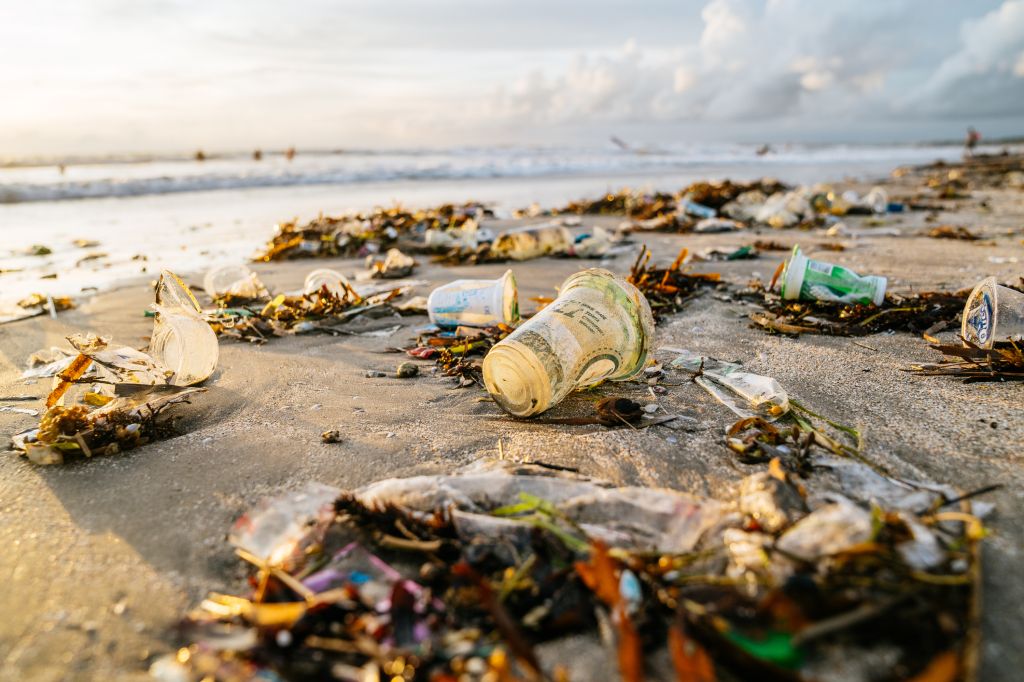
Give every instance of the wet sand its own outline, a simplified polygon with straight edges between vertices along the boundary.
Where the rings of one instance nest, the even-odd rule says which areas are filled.
[[[150,660],[176,647],[176,620],[210,590],[236,591],[242,586],[243,571],[224,538],[232,521],[261,497],[314,480],[351,488],[385,477],[449,471],[481,457],[539,459],[622,484],[660,485],[702,495],[728,496],[749,467],[737,464],[723,444],[723,432],[736,418],[694,384],[682,383],[656,399],[667,411],[696,417],[692,429],[609,430],[599,426],[559,426],[509,421],[477,388],[462,389],[428,369],[417,379],[365,378],[366,369],[390,370],[404,357],[380,352],[387,346],[404,346],[426,317],[407,317],[392,338],[307,336],[273,339],[261,348],[224,341],[218,370],[205,392],[179,412],[178,436],[128,453],[62,467],[39,468],[10,453],[0,458],[0,543],[8,549],[1,557],[0,677],[7,679],[145,679]],[[811,409],[859,427],[866,437],[866,455],[901,476],[933,479],[969,490],[997,482],[1004,487],[984,498],[997,504],[985,550],[983,680],[1015,680],[1024,662],[1024,585],[1019,576],[1024,545],[1024,384],[965,384],[950,378],[907,376],[900,368],[939,357],[922,339],[904,333],[851,339],[807,335],[795,340],[749,328],[748,308],[706,294],[658,327],[656,346],[678,346],[744,364],[753,371],[770,375]],[[887,276],[892,291],[967,288],[986,275],[1015,279],[1024,269],[1024,204],[1020,190],[976,192],[960,212],[938,216],[938,221],[966,225],[990,238],[973,243],[916,237],[927,214],[916,212],[888,216],[883,227],[898,227],[905,236],[844,239],[846,252],[816,251],[815,244],[837,240],[815,232],[761,230],[715,235],[636,234],[664,264],[681,248],[737,247],[759,237],[802,246],[810,254],[863,272]],[[55,320],[40,318],[0,326],[0,395],[46,395],[49,380],[26,386],[18,377],[28,355],[77,331],[98,331],[128,345],[142,345],[152,323],[142,315],[152,296],[147,283],[141,282],[93,297]],[[548,258],[514,265],[524,309],[530,296],[549,295],[566,276],[591,262]],[[349,274],[362,269],[359,260],[322,260],[264,264],[254,267],[271,289],[295,289],[312,267],[335,267]],[[612,394],[653,402],[642,383],[622,383],[571,396],[549,416],[589,415],[593,401]],[[767,280],[783,254],[770,251],[756,260],[695,265],[739,284],[756,275]],[[507,265],[445,267],[427,263],[414,275],[435,285],[458,277],[498,277]],[[0,432],[12,433],[35,424],[33,417],[0,412]],[[603,265],[625,273],[634,256],[627,253]],[[343,443],[322,444],[319,436],[326,429],[339,429]],[[584,224],[618,224],[618,219],[585,220]],[[858,228],[865,219],[849,217],[844,222]],[[938,335],[951,343],[954,329]]]

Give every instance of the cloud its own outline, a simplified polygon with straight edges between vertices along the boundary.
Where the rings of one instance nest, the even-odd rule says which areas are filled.
[[[910,112],[916,116],[939,117],[951,114],[1002,114],[1022,110],[1024,82],[1024,0],[1007,0],[980,18],[936,17],[931,4],[913,0],[870,3],[857,0],[837,0],[825,6],[816,0],[709,0],[700,11],[700,35],[673,48],[629,44],[628,48],[578,55],[560,70],[536,71],[509,87],[499,88],[490,103],[489,115],[509,121],[543,124],[589,121],[714,122],[807,118],[858,121],[867,116],[879,121]],[[919,41],[933,41],[933,46],[923,47]]]
[[[1024,0],[1006,0],[1001,6],[978,19],[965,22],[960,31],[960,44],[955,52],[944,59],[927,80],[899,104],[906,109],[947,115],[998,114],[1019,114],[1024,108]]]

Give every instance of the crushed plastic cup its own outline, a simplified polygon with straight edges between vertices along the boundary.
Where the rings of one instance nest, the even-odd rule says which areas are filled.
[[[200,307],[193,294],[180,278],[170,271],[164,270],[158,282],[156,300],[152,308],[157,312],[148,352],[152,358],[172,372],[172,376],[168,383],[179,386],[187,386],[199,383],[210,377],[216,368],[219,358],[219,347],[216,335],[202,316]]]
[[[427,300],[427,309],[431,322],[441,327],[455,327],[462,326],[485,327],[500,324],[513,324],[519,317],[517,284],[511,270],[507,270],[502,277],[495,280],[456,280],[433,290]]]
[[[606,380],[626,380],[642,370],[654,335],[653,317],[647,300],[632,284],[606,270],[596,268],[581,271],[569,277],[562,285],[557,299],[490,350],[482,363],[485,387],[499,406],[514,416],[532,416],[549,409],[575,390],[589,387]]]
[[[351,287],[349,281],[340,273],[334,270],[326,268],[314,270],[308,274],[305,280],[303,288],[304,294],[309,295],[319,292],[322,288],[326,286],[328,291],[338,298],[343,298]]]
[[[228,264],[212,268],[206,274],[203,281],[203,288],[210,297],[214,298],[226,295],[236,296],[246,298],[259,298],[267,295],[267,290],[256,274],[243,264]]]
[[[700,355],[685,349],[663,347],[660,351],[673,353],[677,356],[671,361],[670,366],[701,374],[693,380],[720,402],[742,418],[758,415],[772,422],[789,411],[788,394],[774,378],[744,371],[740,365]]]
[[[781,294],[783,299],[794,300],[798,299],[840,302],[844,303],[881,305],[884,299],[888,278],[881,276],[862,276],[844,267],[823,261],[819,261],[808,258],[802,253],[797,245],[785,267],[782,278]]]
[[[551,254],[562,254],[570,251],[574,243],[572,235],[563,225],[546,223],[511,230],[498,235],[491,246],[491,251],[496,257],[519,261],[523,261]]]
[[[1024,341],[1024,293],[998,284],[995,277],[988,277],[980,282],[972,291],[966,302],[962,315],[961,335],[966,341],[983,348],[990,348],[998,341]]]

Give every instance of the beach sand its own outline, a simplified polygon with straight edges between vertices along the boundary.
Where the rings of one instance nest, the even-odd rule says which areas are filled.
[[[666,411],[694,416],[698,425],[687,429],[613,429],[511,422],[477,388],[461,389],[428,368],[418,379],[365,378],[366,369],[392,370],[402,356],[380,352],[387,346],[405,346],[425,317],[406,317],[392,338],[303,336],[274,339],[260,347],[223,341],[218,370],[204,393],[179,410],[178,436],[122,455],[59,467],[39,468],[12,454],[0,458],[0,544],[8,548],[0,557],[0,677],[7,679],[145,679],[150,660],[176,647],[175,623],[210,590],[236,591],[243,586],[243,570],[224,538],[233,520],[263,497],[316,480],[348,489],[387,477],[450,471],[481,457],[541,460],[619,483],[669,487],[701,495],[727,497],[750,468],[737,463],[723,443],[723,432],[736,418],[695,384],[681,382],[656,400]],[[855,340],[806,335],[794,340],[751,329],[743,305],[705,295],[658,327],[655,346],[678,346],[743,364],[753,371],[773,376],[795,397],[818,412],[859,427],[865,435],[867,457],[908,478],[928,478],[967,490],[998,482],[1004,487],[984,497],[997,507],[985,545],[983,680],[1015,680],[1024,664],[1024,585],[1019,576],[1024,545],[1024,415],[1021,384],[966,384],[950,378],[913,376],[900,371],[914,362],[939,359],[922,339],[907,334],[875,335]],[[885,227],[898,227],[904,236],[843,239],[844,252],[819,251],[814,245],[833,240],[815,232],[759,230],[715,235],[635,234],[666,265],[681,248],[737,247],[759,237],[802,246],[809,255],[888,277],[891,291],[966,288],[988,275],[1010,280],[1022,274],[1024,207],[1019,190],[976,191],[961,211],[939,216],[937,221],[969,226],[988,238],[974,243],[912,236],[927,226],[922,212],[889,215]],[[0,395],[46,395],[49,380],[25,386],[18,377],[29,354],[78,331],[95,331],[141,347],[152,323],[142,316],[153,294],[145,281],[94,296],[72,312],[0,326]],[[593,263],[549,258],[513,264],[524,309],[530,296],[547,295],[569,274]],[[356,259],[261,264],[253,267],[273,290],[295,289],[313,267],[335,267],[349,274],[362,268]],[[594,400],[612,394],[653,403],[645,385],[624,382],[570,397],[549,416],[589,415]],[[770,251],[756,260],[695,265],[739,284],[755,276],[767,280],[784,254]],[[507,264],[449,267],[424,263],[414,276],[436,285],[460,277],[496,277]],[[33,417],[0,412],[0,432],[12,433],[34,425]],[[603,265],[625,273],[635,255],[627,253]],[[344,442],[323,445],[320,432],[339,429]],[[585,219],[584,224],[617,225],[619,218]],[[606,670],[600,656],[591,658],[592,670]],[[939,338],[952,343],[958,330],[945,330]],[[845,222],[856,229],[865,219],[850,216]],[[202,273],[184,273],[188,282],[199,283]],[[572,679],[588,679],[583,665]],[[1019,260],[993,264],[989,257]]]

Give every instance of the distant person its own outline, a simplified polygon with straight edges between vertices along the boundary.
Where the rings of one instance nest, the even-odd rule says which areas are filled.
[[[58,164],[57,168],[59,173],[59,174],[63,176],[65,174],[66,168],[65,164]]]
[[[974,153],[974,150],[981,138],[980,133],[972,127],[969,127],[967,133],[965,141],[965,156],[972,157]]]
[[[293,160],[296,154],[296,151],[294,147],[289,147],[285,152],[285,158],[289,161]]]
[[[195,152],[194,158],[196,162],[202,162],[206,160],[206,156],[203,151],[200,149]]]
[[[259,148],[253,151],[252,157],[254,161],[260,161],[262,158],[262,152]]]
[[[756,150],[756,156],[764,156],[774,151],[770,144],[764,144]]]

